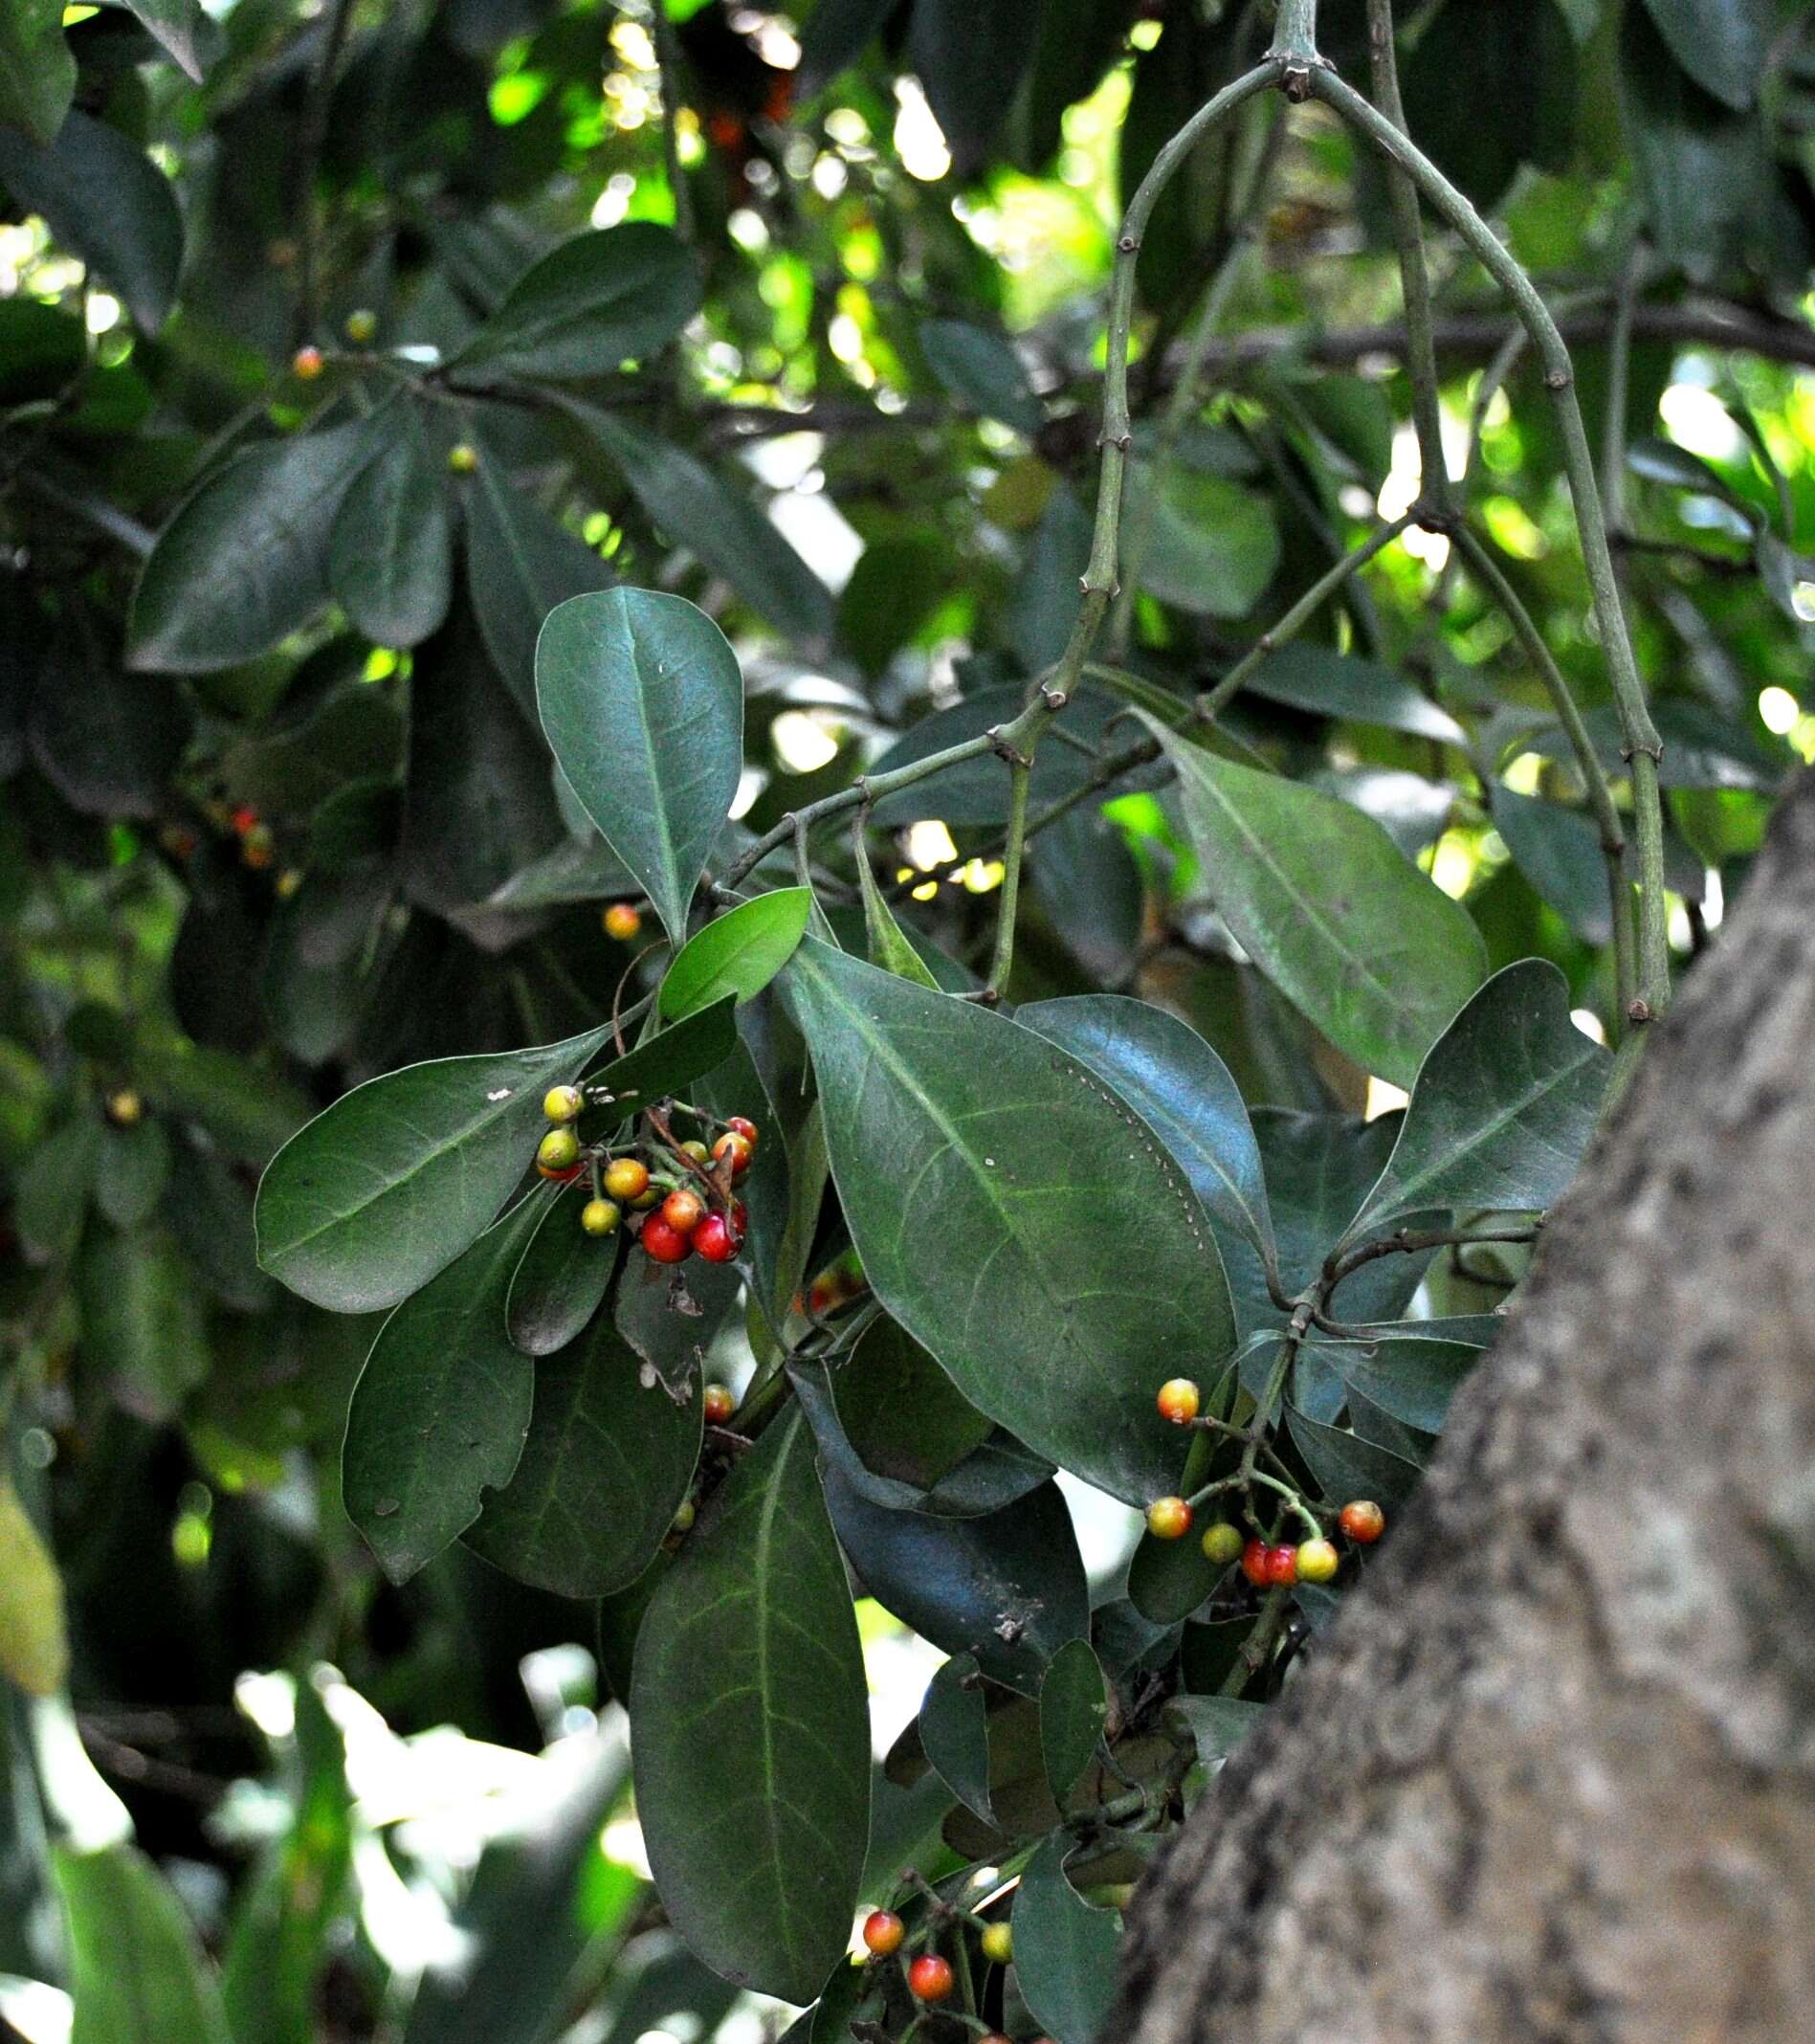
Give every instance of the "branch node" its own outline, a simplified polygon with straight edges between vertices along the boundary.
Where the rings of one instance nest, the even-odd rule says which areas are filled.
[[[1573,370],[1565,366],[1556,366],[1546,371],[1544,380],[1547,388],[1553,390],[1561,390],[1570,387],[1574,380]]]
[[[1066,691],[1052,688],[1043,683],[1040,692],[1043,702],[1048,712],[1055,714],[1065,708],[1070,699]]]
[[[1661,766],[1664,755],[1664,748],[1661,741],[1654,740],[1651,744],[1639,745],[1622,744],[1621,756],[1627,765],[1640,753],[1647,755],[1657,765]]]
[[[1024,769],[1030,768],[1032,763],[1030,756],[1024,754],[1005,737],[1002,726],[989,728],[985,734],[994,754],[1012,767]]]
[[[1125,233],[1118,237],[1116,246],[1118,253],[1128,255],[1137,253],[1140,246],[1140,236]]]
[[[1635,1027],[1644,1026],[1655,1019],[1655,1012],[1649,1002],[1642,997],[1631,1000],[1627,1010],[1627,1019]]]

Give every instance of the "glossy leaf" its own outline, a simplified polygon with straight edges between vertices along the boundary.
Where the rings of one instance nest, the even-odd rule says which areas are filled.
[[[1033,392],[1018,356],[1005,337],[962,320],[941,319],[923,322],[918,332],[919,345],[929,367],[949,394],[965,407],[1029,436],[1037,433],[1044,421],[1044,409]]]
[[[1273,1255],[1273,1233],[1259,1151],[1241,1092],[1216,1053],[1184,1021],[1150,1004],[1117,994],[1094,994],[1033,1003],[1017,1010],[1016,1021],[1062,1046],[1103,1079],[1159,1135],[1215,1223],[1244,1236],[1264,1258]]]
[[[1240,1699],[1205,1695],[1184,1695],[1173,1698],[1166,1708],[1182,1722],[1195,1743],[1199,1763],[1206,1766],[1224,1761],[1265,1716],[1267,1705]]]
[[[677,335],[701,302],[699,278],[693,257],[674,231],[646,221],[633,221],[606,231],[583,233],[563,243],[517,279],[498,310],[455,355],[450,366],[462,381],[487,383],[521,378],[560,381],[607,376],[628,359],[652,356]]]
[[[1400,1213],[1431,1208],[1538,1211],[1552,1206],[1573,1176],[1592,1134],[1611,1064],[1611,1055],[1574,1026],[1567,985],[1554,966],[1529,959],[1496,973],[1462,1011],[1424,1062],[1391,1156],[1344,1239],[1354,1241]]]
[[[976,1657],[963,1653],[946,1661],[935,1673],[922,1700],[918,1722],[920,1741],[926,1759],[951,1792],[986,1824],[994,1821],[990,1799],[990,1762],[987,1728],[987,1708]]]
[[[810,888],[797,887],[772,891],[741,903],[702,929],[683,945],[663,979],[658,1006],[665,1020],[677,1020],[729,996],[741,1005],[759,994],[786,964],[807,929],[813,900]]]
[[[985,1009],[913,986],[808,939],[785,979],[814,1059],[833,1176],[871,1285],[896,1320],[934,1355],[969,1399],[1034,1450],[1134,1504],[1172,1489],[1183,1455],[1176,1432],[1153,1409],[1155,1379],[1187,1366],[1212,1371],[1234,1346],[1228,1288],[1201,1208],[1151,1131],[1067,1053]],[[1143,1311],[1128,1311],[1137,1284]]]
[[[1703,89],[1739,113],[1753,105],[1762,82],[1776,16],[1769,0],[1644,0],[1649,14],[1676,60]]]
[[[849,1938],[867,1843],[870,1770],[868,1714],[861,1653],[842,1564],[813,1473],[811,1433],[797,1415],[772,1426],[732,1471],[708,1521],[697,1527],[653,1597],[639,1636],[631,1696],[637,1809],[651,1863],[670,1919],[697,1952],[727,1979],[801,2003],[813,1996]]]
[[[1467,912],[1404,859],[1381,826],[1333,796],[1219,758],[1140,713],[1178,769],[1184,816],[1217,907],[1247,952],[1280,990],[1341,1050],[1369,1071],[1407,1087],[1433,1041],[1481,982],[1485,969],[1484,943]]]
[[[1339,1371],[1346,1386],[1407,1427],[1433,1434],[1443,1427],[1452,1396],[1481,1359],[1483,1349],[1471,1344],[1432,1339],[1396,1339],[1384,1334],[1371,1341],[1324,1344],[1321,1354]]]
[[[447,616],[452,584],[454,518],[445,471],[412,408],[399,415],[343,498],[331,536],[328,571],[331,589],[356,628],[381,647],[412,647],[436,633]]]
[[[928,1352],[885,1315],[864,1331],[847,1359],[828,1377],[841,1427],[856,1455],[874,1474],[924,1490],[935,1486],[986,1441],[994,1431],[991,1421],[965,1398]]]
[[[344,1507],[392,1582],[406,1582],[479,1518],[486,1489],[506,1485],[518,1464],[531,1420],[534,1366],[510,1344],[504,1318],[509,1280],[541,1217],[542,1200],[531,1194],[385,1321],[353,1392],[343,1456],[342,1480]]]
[[[1117,1996],[1119,1918],[1113,1912],[1095,1908],[1077,1895],[1063,1872],[1070,1834],[1058,1830],[1046,1837],[1024,1872],[1013,1910],[1017,1983],[1030,2011],[1055,2044],[1096,2044]]]
[[[229,2044],[219,1995],[192,1925],[176,1896],[152,1862],[131,1845],[116,1844],[92,1853],[55,1846],[51,1862],[66,1918],[74,2018],[69,2044],[169,2044],[178,2037],[189,2044]]]
[[[615,589],[564,602],[547,618],[537,649],[537,689],[543,729],[573,789],[606,840],[639,880],[675,943],[684,939],[688,903],[739,786],[742,764],[742,683],[736,656],[716,625],[693,605],[675,596],[640,589]]]
[[[1045,1665],[1063,1643],[1089,1631],[1089,1589],[1068,1509],[1055,1484],[1044,1484],[995,1514],[961,1519],[880,1508],[863,1499],[830,1466],[823,1471],[826,1500],[840,1544],[870,1594],[922,1636],[948,1653],[970,1653],[988,1677],[1025,1694],[1037,1695]]]
[[[0,124],[0,178],[22,211],[41,213],[56,240],[77,253],[111,286],[145,333],[158,332],[172,307],[183,253],[183,223],[171,182],[143,151],[118,129],[72,108],[48,146],[37,147],[10,128]]]
[[[1417,1465],[1347,1431],[1315,1422],[1298,1411],[1288,1409],[1286,1419],[1292,1440],[1326,1500],[1337,1505],[1361,1498],[1380,1502],[1389,1515],[1407,1503],[1423,1476]]]
[[[1558,169],[1566,168],[1575,124],[1578,70],[1576,49],[1566,19],[1552,0],[1526,0],[1512,8],[1497,0],[1446,0],[1416,41],[1403,75],[1407,126],[1441,168],[1485,211],[1502,198],[1523,162]],[[1505,91],[1505,80],[1519,78],[1522,90]]]
[[[551,1356],[578,1339],[600,1306],[617,1264],[617,1238],[597,1239],[587,1234],[579,1224],[582,1208],[593,1195],[585,1176],[572,1186],[561,1189],[546,1202],[535,1233],[510,1280],[506,1305],[506,1322],[512,1344],[528,1356]]]
[[[774,522],[738,488],[691,455],[614,414],[571,401],[567,408],[610,455],[650,518],[669,539],[692,552],[710,572],[724,577],[744,602],[785,633],[803,640],[824,636],[830,632],[833,607],[830,591]]]
[[[1129,1561],[1127,1590],[1129,1601],[1141,1615],[1158,1626],[1175,1625],[1189,1617],[1208,1597],[1226,1571],[1206,1558],[1196,1533],[1177,1541],[1162,1541],[1143,1531]]]
[[[1151,519],[1151,538],[1142,574],[1143,585],[1160,599],[1198,615],[1228,619],[1246,616],[1265,591],[1279,564],[1282,541],[1271,501],[1226,478],[1172,464],[1156,484],[1149,471],[1138,464],[1129,486],[1136,498],[1158,489]]]
[[[0,122],[23,131],[44,145],[53,143],[69,109],[76,86],[77,65],[63,33],[64,0],[15,0],[0,12]]]
[[[867,850],[860,851],[856,862],[864,913],[867,955],[871,963],[902,978],[937,991],[939,983],[906,936],[882,893]]]
[[[248,448],[205,478],[161,532],[135,589],[128,634],[128,660],[134,667],[167,673],[204,673],[231,667],[267,652],[310,618],[326,599],[329,537],[336,510],[372,444],[363,424],[334,428]]]
[[[1102,1672],[1088,1639],[1079,1636],[1061,1647],[1049,1663],[1039,1692],[1041,1747],[1050,1786],[1061,1805],[1095,1755],[1107,1721],[1107,1696]]]
[[[602,1094],[604,1104],[620,1106],[626,1115],[682,1091],[734,1055],[739,1044],[733,997],[727,995],[710,1007],[687,1016],[657,1034],[644,1038],[635,1049],[594,1074],[588,1085]]]
[[[653,1560],[691,1485],[701,1438],[701,1386],[697,1376],[681,1403],[660,1383],[644,1384],[639,1360],[606,1313],[598,1313],[585,1332],[559,1353],[542,1355],[534,1367],[534,1408],[520,1458],[507,1484],[488,1497],[477,1522],[465,1534],[465,1544],[514,1579],[569,1598],[592,1598],[626,1589]],[[606,1246],[587,1242],[596,1255]]]
[[[260,1266],[313,1302],[340,1312],[365,1312],[394,1305],[454,1261],[484,1230],[529,1166],[544,1122],[541,1101],[549,1085],[576,1080],[610,1034],[608,1024],[561,1042],[520,1053],[432,1060],[375,1078],[346,1094],[282,1147],[263,1176],[255,1209]]]
[[[1400,676],[1383,665],[1308,642],[1293,641],[1270,655],[1245,685],[1249,694],[1319,715],[1378,725],[1454,745],[1466,744],[1465,734],[1455,720]]]

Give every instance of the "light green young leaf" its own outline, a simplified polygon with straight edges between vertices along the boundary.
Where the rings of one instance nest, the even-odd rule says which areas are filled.
[[[741,1005],[754,998],[788,962],[806,931],[814,898],[809,887],[780,889],[745,901],[697,933],[679,950],[663,981],[658,1004],[665,1020],[675,1021],[730,995]]]
[[[217,1988],[194,1929],[175,1895],[151,1861],[131,1845],[120,1844],[86,1854],[62,1845],[54,1850],[53,1867],[67,1923],[74,2018],[69,2044],[230,2044]]]

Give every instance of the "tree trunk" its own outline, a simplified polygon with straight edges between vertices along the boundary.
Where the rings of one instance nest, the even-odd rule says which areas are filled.
[[[1114,2043],[1417,2044],[1417,2040],[1811,2038],[1815,2031],[1815,777],[1804,776],[1783,804],[1743,900],[1649,1049],[1628,1098],[1547,1230],[1538,1266],[1496,1350],[1459,1398],[1419,1500],[1393,1530],[1371,1575],[1146,1881],[1133,1914]]]

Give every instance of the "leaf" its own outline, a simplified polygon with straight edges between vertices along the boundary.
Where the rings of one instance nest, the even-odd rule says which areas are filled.
[[[1129,1562],[1127,1583],[1128,1600],[1142,1616],[1158,1626],[1180,1624],[1202,1606],[1226,1572],[1204,1554],[1199,1536],[1170,1542],[1158,1540],[1143,1530]]]
[[[897,4],[897,0],[818,0],[801,33],[801,80],[803,96],[812,96],[856,61]]]
[[[1281,543],[1277,520],[1270,501],[1228,478],[1172,464],[1161,477],[1152,516],[1149,548],[1141,574],[1143,586],[1160,599],[1196,614],[1227,619],[1246,616],[1268,588],[1280,562]],[[1130,495],[1140,496],[1155,490],[1151,470],[1138,462],[1130,478]]]
[[[133,142],[115,128],[73,108],[64,118],[53,143],[39,148],[7,127],[0,125],[0,177],[22,211],[41,213],[55,239],[100,272],[145,333],[157,333],[172,307],[183,253],[183,222],[170,181]]]
[[[610,589],[616,577],[595,551],[511,484],[501,463],[488,450],[475,475],[466,513],[468,583],[474,610],[492,658],[519,703],[534,719],[536,712],[536,652],[539,635],[551,611],[570,598]]]
[[[21,129],[41,144],[53,144],[70,107],[77,80],[77,65],[63,33],[64,0],[12,0],[0,13],[0,123]]]
[[[1579,75],[1576,47],[1566,19],[1551,0],[1529,0],[1511,8],[1499,0],[1448,0],[1417,39],[1403,74],[1406,125],[1444,172],[1483,211],[1491,210],[1507,192],[1522,162],[1560,170],[1567,167],[1575,134]],[[1519,79],[1520,91],[1507,91],[1506,80]]]
[[[884,1315],[864,1331],[845,1362],[827,1377],[845,1436],[865,1466],[881,1477],[927,1490],[935,1486],[991,1437],[993,1424],[967,1400],[924,1348]]]
[[[1225,1761],[1266,1713],[1268,1705],[1239,1699],[1208,1695],[1178,1695],[1169,1700],[1166,1712],[1180,1720],[1194,1741],[1200,1765],[1209,1765]]]
[[[905,68],[919,77],[934,115],[947,141],[958,175],[966,178],[981,169],[991,141],[1005,119],[1032,58],[1037,33],[1027,0],[915,0],[908,21]]]
[[[443,465],[436,460],[415,409],[408,407],[381,439],[377,453],[349,487],[334,523],[329,551],[329,585],[356,628],[381,647],[411,647],[434,634],[448,615],[453,571],[453,504]]]
[[[543,729],[568,781],[602,835],[639,880],[675,943],[684,940],[689,900],[739,787],[742,766],[742,682],[736,656],[716,624],[680,597],[640,589],[614,589],[564,602],[549,617],[537,646],[537,691]]]
[[[497,310],[452,358],[448,366],[464,382],[489,384],[515,379],[570,380],[608,376],[628,359],[651,357],[674,339],[700,306],[700,283],[696,261],[674,231],[647,221],[633,221],[608,230],[579,233],[559,246],[517,279]]]
[[[675,544],[689,549],[710,572],[724,577],[744,602],[786,634],[798,639],[820,639],[831,630],[833,607],[830,591],[762,508],[695,456],[613,414],[570,399],[565,407],[611,455],[651,520]]]
[[[1315,714],[1378,725],[1458,746],[1466,745],[1466,735],[1456,721],[1397,674],[1383,665],[1298,640],[1273,652],[1245,685],[1247,693]]]
[[[1605,865],[1596,824],[1582,812],[1495,785],[1489,789],[1492,817],[1521,873],[1539,897],[1555,909],[1583,941],[1597,946],[1608,943],[1611,933],[1611,911]]]
[[[545,1203],[542,1216],[510,1281],[506,1303],[506,1323],[512,1345],[529,1356],[551,1356],[578,1339],[600,1307],[617,1263],[617,1239],[599,1240],[587,1234],[580,1225],[581,1209],[593,1195],[586,1178],[561,1189]]]
[[[1389,1515],[1408,1502],[1423,1475],[1416,1465],[1350,1433],[1316,1422],[1290,1407],[1285,1415],[1292,1439],[1324,1498],[1335,1505],[1361,1498],[1380,1502]]]
[[[1745,112],[1754,104],[1763,78],[1775,17],[1769,0],[1644,0],[1649,14],[1676,60],[1703,89],[1737,112]]]
[[[1107,1721],[1107,1695],[1102,1672],[1088,1639],[1079,1636],[1061,1647],[1049,1663],[1039,1693],[1041,1747],[1049,1782],[1055,1800],[1062,1805],[1080,1775],[1095,1756]]]
[[[786,984],[814,1058],[833,1177],[871,1286],[895,1318],[932,1353],[971,1401],[1033,1449],[1128,1502],[1141,1504],[1173,1489],[1184,1452],[1175,1432],[1154,1410],[1155,1377],[1187,1366],[1212,1371],[1235,1343],[1228,1292],[1212,1239],[1184,1180],[1150,1130],[1065,1052],[981,1007],[916,987],[808,939],[787,969]]]
[[[1068,1509],[1055,1484],[1046,1483],[995,1513],[962,1519],[881,1508],[863,1499],[830,1466],[822,1471],[826,1500],[840,1544],[871,1596],[923,1637],[948,1653],[970,1653],[989,1678],[1028,1695],[1036,1695],[1046,1664],[1060,1646],[1089,1631],[1089,1589]]]
[[[1550,1207],[1570,1183],[1593,1131],[1611,1064],[1611,1056],[1570,1020],[1569,989],[1560,973],[1545,960],[1526,960],[1495,974],[1467,1005],[1429,1054],[1417,1078],[1392,1155],[1343,1239],[1350,1243],[1395,1215],[1428,1208],[1540,1211]]]
[[[166,1235],[157,1230],[123,1233],[92,1229],[83,1243],[76,1276],[82,1328],[81,1349],[85,1365],[104,1377],[119,1402],[143,1419],[168,1420],[207,1374],[210,1359],[203,1302],[190,1272]]]
[[[563,1596],[590,1599],[628,1588],[653,1560],[691,1485],[700,1445],[702,1382],[696,1376],[685,1403],[677,1404],[661,1383],[643,1384],[640,1362],[607,1314],[598,1313],[586,1332],[558,1354],[543,1355],[534,1369],[534,1407],[520,1459],[505,1487],[488,1497],[476,1524],[464,1535],[466,1544],[514,1579]]]
[[[0,1676],[31,1697],[49,1697],[61,1691],[68,1679],[69,1660],[62,1582],[55,1560],[9,1478],[0,1473]]]
[[[922,322],[917,337],[928,366],[948,393],[960,404],[1029,437],[1038,433],[1044,422],[1044,409],[1031,388],[1019,357],[1004,336],[961,320],[941,319]]]
[[[865,546],[835,606],[838,635],[869,678],[879,680],[902,647],[919,641],[928,625],[950,601],[959,567],[949,544],[939,534],[920,531],[876,537]]]
[[[65,1914],[74,2015],[69,2044],[229,2044],[225,2017],[194,1929],[172,1890],[149,1859],[129,1844],[117,1844],[87,1854],[60,1844],[53,1848],[52,1867]]]
[[[1341,1375],[1344,1383],[1404,1424],[1434,1434],[1442,1429],[1453,1394],[1482,1357],[1481,1347],[1470,1344],[1424,1338],[1396,1340],[1384,1333],[1370,1342],[1320,1344],[1320,1353]]]
[[[67,803],[83,813],[113,818],[156,816],[168,800],[168,785],[192,730],[192,719],[178,692],[163,680],[133,674],[121,665],[113,652],[85,634],[53,642],[29,708],[28,740],[34,763]]]
[[[1087,569],[1092,535],[1091,523],[1072,488],[1061,480],[1052,485],[1038,522],[1025,549],[1021,568],[1009,597],[1004,623],[1007,638],[1027,672],[1037,676],[1062,656],[1078,611],[1080,582]]]
[[[1138,712],[1178,769],[1185,824],[1216,905],[1237,940],[1262,970],[1332,1042],[1365,1069],[1398,1084],[1409,1085],[1427,1050],[1484,977],[1484,942],[1468,913],[1405,860],[1381,826],[1334,796],[1231,763],[1173,735],[1144,712]]]
[[[81,1115],[59,1126],[22,1161],[14,1181],[12,1220],[20,1239],[44,1259],[70,1255],[77,1246],[91,1192],[95,1189],[103,1142],[101,1123],[91,1115]]]
[[[1070,1834],[1056,1830],[1040,1845],[1022,1877],[1013,1910],[1016,1978],[1030,2013],[1055,2044],[1096,2044],[1116,2000],[1120,1925],[1118,1914],[1087,1904],[1067,1880],[1063,1866]]]
[[[541,1101],[550,1085],[576,1080],[611,1033],[608,1025],[551,1045],[517,1053],[430,1060],[367,1081],[338,1100],[284,1145],[264,1173],[255,1207],[259,1265],[301,1296],[334,1312],[366,1312],[395,1305],[453,1262],[483,1232],[529,1166],[544,1122]]]
[[[867,848],[859,846],[855,861],[863,905],[869,961],[882,969],[936,991],[939,984],[902,930],[880,889]]]
[[[659,1009],[665,1020],[677,1020],[729,995],[740,1005],[756,997],[786,964],[806,932],[813,900],[811,888],[797,887],[773,891],[741,903],[698,932],[678,951],[660,987]]]
[[[352,1395],[343,1457],[342,1481],[344,1507],[392,1583],[405,1583],[479,1518],[486,1489],[505,1486],[517,1466],[531,1424],[534,1368],[510,1344],[504,1319],[509,1281],[541,1216],[542,1200],[532,1193],[385,1320]]]
[[[95,1188],[97,1205],[107,1220],[120,1230],[131,1230],[148,1219],[158,1205],[170,1175],[170,1144],[163,1125],[155,1121],[143,1121],[129,1127],[104,1126]]]
[[[221,41],[220,30],[198,0],[124,0],[124,4],[194,82],[201,83],[206,66],[215,59]]]
[[[861,1652],[841,1560],[813,1474],[810,1432],[797,1414],[775,1423],[730,1473],[711,1517],[695,1531],[654,1595],[639,1636],[631,1692],[636,1803],[651,1864],[671,1921],[701,1957],[727,1979],[802,2004],[813,1996],[849,1938],[865,1855],[870,1793],[869,1721]]]
[[[255,446],[240,453],[203,479],[164,528],[143,568],[133,598],[126,651],[130,666],[164,673],[206,673],[231,667],[263,655],[310,619],[326,599],[329,535],[338,505],[373,443],[364,422]]]
[[[950,1792],[985,1823],[995,1822],[990,1800],[990,1765],[987,1730],[987,1708],[976,1658],[963,1653],[946,1661],[935,1673],[924,1695],[918,1721],[919,1737],[927,1760]]]
[[[1242,1095],[1218,1055],[1183,1020],[1148,1003],[1118,995],[1093,994],[1031,1003],[1017,1011],[1015,1020],[1060,1045],[1102,1078],[1158,1134],[1215,1224],[1242,1235],[1264,1259],[1273,1255],[1273,1230],[1259,1151]]]

